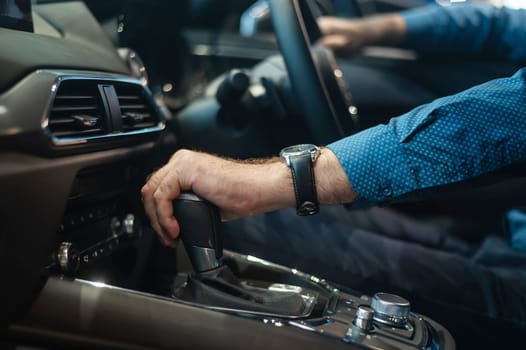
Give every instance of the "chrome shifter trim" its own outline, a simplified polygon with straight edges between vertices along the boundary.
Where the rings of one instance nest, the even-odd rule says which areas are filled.
[[[218,267],[222,265],[222,261],[216,258],[216,253],[215,249],[195,246],[191,246],[191,250],[190,254],[192,255],[192,260],[195,264],[195,268],[199,271],[206,271],[211,270]]]
[[[267,318],[282,320],[284,323],[288,323],[288,321],[305,319],[311,315],[318,299],[318,294],[303,291],[299,292],[295,292],[282,290],[278,291],[274,290],[274,293],[278,294],[282,293],[284,295],[289,294],[296,294],[300,296],[304,305],[304,309],[301,314],[296,315],[292,315],[251,310],[239,309],[228,307],[224,307],[202,304],[184,300],[174,296],[173,297],[177,302],[183,304],[210,310],[218,311],[245,317],[260,319],[266,323]],[[244,283],[243,282],[244,287],[255,291],[260,290],[265,290],[272,291],[272,289],[264,289]],[[292,289],[294,286],[290,286]]]

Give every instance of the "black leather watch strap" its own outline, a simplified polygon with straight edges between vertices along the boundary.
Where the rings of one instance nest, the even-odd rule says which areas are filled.
[[[318,203],[314,177],[313,163],[310,154],[304,154],[300,155],[290,155],[290,165],[293,181],[296,200],[296,206],[297,214],[303,216],[316,214],[319,210],[319,203]]]

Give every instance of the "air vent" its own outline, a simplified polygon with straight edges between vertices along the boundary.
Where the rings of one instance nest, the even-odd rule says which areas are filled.
[[[95,81],[77,80],[66,80],[60,84],[50,111],[48,122],[48,126],[53,136],[60,139],[65,138],[73,138],[94,136],[107,133],[107,123],[104,114],[104,105],[100,97],[97,85]]]
[[[145,94],[145,91],[143,87],[139,85],[123,84],[115,84],[115,90],[118,98],[121,111],[122,121],[122,131],[124,132],[142,129],[155,127],[158,125],[159,121],[157,114],[152,107],[152,103]]]
[[[64,147],[72,146],[78,149],[81,144],[90,144],[90,148],[94,147],[96,142],[103,146],[106,141],[108,145],[118,139],[121,144],[142,142],[147,138],[156,137],[157,133],[164,129],[163,117],[159,112],[149,90],[138,81],[127,77],[107,76],[81,74],[77,75],[63,76],[54,82],[58,87],[55,93],[44,130],[54,145]]]

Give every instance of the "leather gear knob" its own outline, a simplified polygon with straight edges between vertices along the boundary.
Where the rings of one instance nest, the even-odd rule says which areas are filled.
[[[213,270],[223,265],[221,259],[223,250],[221,232],[221,222],[218,208],[211,203],[193,193],[185,192],[173,201],[173,205],[174,215],[178,221],[180,228],[180,236],[193,266],[197,273]]]

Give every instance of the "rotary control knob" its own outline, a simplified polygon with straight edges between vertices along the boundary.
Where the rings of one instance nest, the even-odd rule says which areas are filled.
[[[371,327],[374,316],[374,310],[370,307],[364,305],[360,305],[357,309],[356,313],[356,317],[353,323],[353,324],[359,328],[363,331],[367,332]]]
[[[384,293],[376,293],[372,298],[371,303],[371,307],[374,311],[374,320],[380,323],[396,327],[405,327],[410,311],[410,303],[406,299],[394,294]]]
[[[70,242],[62,242],[59,247],[58,251],[56,254],[56,260],[62,271],[66,272],[70,272],[72,273],[77,271],[79,267],[80,263],[79,255],[78,250],[74,244]]]
[[[142,226],[140,220],[136,218],[134,214],[127,214],[122,221],[123,231],[128,237],[133,238],[139,237],[142,236]]]

